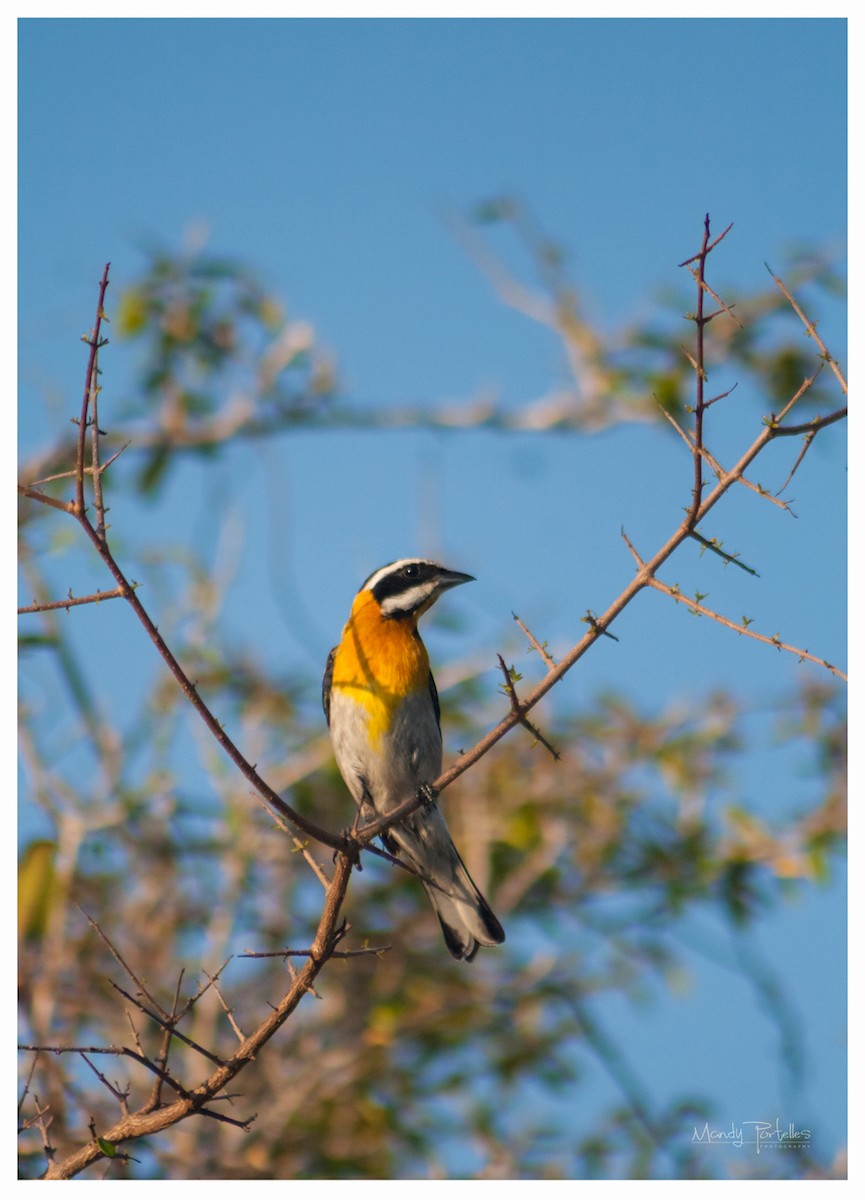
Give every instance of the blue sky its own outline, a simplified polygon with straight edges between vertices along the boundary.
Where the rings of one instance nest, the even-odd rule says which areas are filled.
[[[89,325],[102,264],[112,260],[112,299],[141,268],[144,246],[176,247],[206,228],[209,249],[248,262],[334,352],[348,397],[366,406],[466,401],[489,388],[516,410],[564,378],[564,358],[552,334],[502,305],[454,236],[448,217],[508,191],[525,199],[546,231],[562,242],[587,312],[608,330],[650,311],[659,289],[684,283],[676,265],[697,249],[706,211],[716,229],[736,223],[715,268],[720,283],[763,288],[791,246],[808,240],[843,253],[846,234],[846,23],[840,20],[402,21],[26,20],[20,27],[19,288],[20,437],[24,452],[46,443],[46,394],[73,411],[83,370],[79,335]],[[354,433],[327,442],[312,432],[267,449],[259,475],[233,480],[239,513],[257,512],[225,613],[226,630],[313,672],[334,640],[359,581],[379,564],[413,551],[434,552],[479,577],[454,603],[494,659],[515,608],[559,650],[578,639],[584,610],[602,611],[630,578],[632,565],[618,530],[649,553],[676,527],[689,481],[688,458],[666,431],[625,428],[590,437]],[[683,553],[662,577],[711,594],[709,604],[841,663],[846,663],[844,430],[821,437],[796,479],[796,554],[778,533],[780,514],[737,494],[711,529],[760,566],[760,582]],[[564,688],[573,701],[610,686],[660,708],[682,694],[694,702],[712,685],[742,688],[757,714],[804,669],[754,643],[689,618],[653,594],[640,599]],[[797,944],[810,944],[821,965],[793,972],[794,1001],[804,1016],[816,1069],[809,1106],[844,1140],[843,880],[760,930],[767,950],[795,963]],[[741,1079],[730,1079],[722,1038],[703,1070],[736,1117],[750,1097],[770,1105],[778,1095],[760,1056],[759,1015],[705,967],[698,967],[688,1012],[671,1002],[653,1020],[692,1026],[721,1019],[726,1000],[757,1029]],[[754,758],[744,797],[771,814],[796,805],[797,795],[772,798],[775,763],[767,752]],[[171,502],[188,514],[171,532],[192,537],[208,500],[193,470]],[[277,560],[294,600],[290,622],[264,585]],[[119,345],[107,365],[119,395],[132,377],[132,351]],[[839,305],[820,328],[831,348],[846,358],[844,313]],[[728,461],[744,442],[743,425],[718,419],[717,437]],[[745,429],[759,428],[759,405],[741,401]],[[373,479],[360,497],[329,481],[355,481]],[[667,1062],[664,1085],[676,1090],[681,1063]],[[440,657],[455,654],[455,642],[441,633]],[[663,1072],[647,1048],[644,1071]]]

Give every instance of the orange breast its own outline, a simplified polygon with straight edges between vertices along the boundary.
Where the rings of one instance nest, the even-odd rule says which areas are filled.
[[[334,661],[332,689],[362,706],[368,715],[369,739],[374,746],[390,726],[395,708],[405,696],[428,686],[429,666],[428,656],[416,628],[416,620],[410,617],[383,619],[371,593],[364,591],[356,597]]]

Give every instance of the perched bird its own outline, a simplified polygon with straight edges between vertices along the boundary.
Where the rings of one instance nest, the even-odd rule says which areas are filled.
[[[365,581],[356,596],[340,642],[329,654],[321,692],[337,765],[364,819],[387,813],[439,777],[442,760],[439,701],[424,645],[417,628],[418,619],[446,589],[471,581],[474,577],[420,558],[405,558],[380,568]],[[504,931],[468,873],[452,841],[446,822],[433,799],[382,835],[384,847],[416,868],[441,925],[448,949],[456,959],[472,961],[479,947],[496,945],[505,940]]]

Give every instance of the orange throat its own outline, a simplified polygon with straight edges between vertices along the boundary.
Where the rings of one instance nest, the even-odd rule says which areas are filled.
[[[406,696],[428,686],[429,660],[417,630],[417,617],[383,618],[371,592],[363,591],[356,597],[334,661],[332,683],[333,691],[344,695],[363,707],[368,714],[370,739],[375,743],[390,725],[393,712]]]

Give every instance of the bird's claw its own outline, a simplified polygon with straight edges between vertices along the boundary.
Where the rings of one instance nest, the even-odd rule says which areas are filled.
[[[438,791],[430,784],[422,784],[419,790],[419,794],[423,807],[427,811],[435,806],[439,795]]]
[[[353,827],[343,829],[342,838],[349,853],[352,854],[354,868],[359,871],[363,869],[356,841],[357,831],[357,821]],[[333,860],[335,862],[340,851],[334,850]]]

